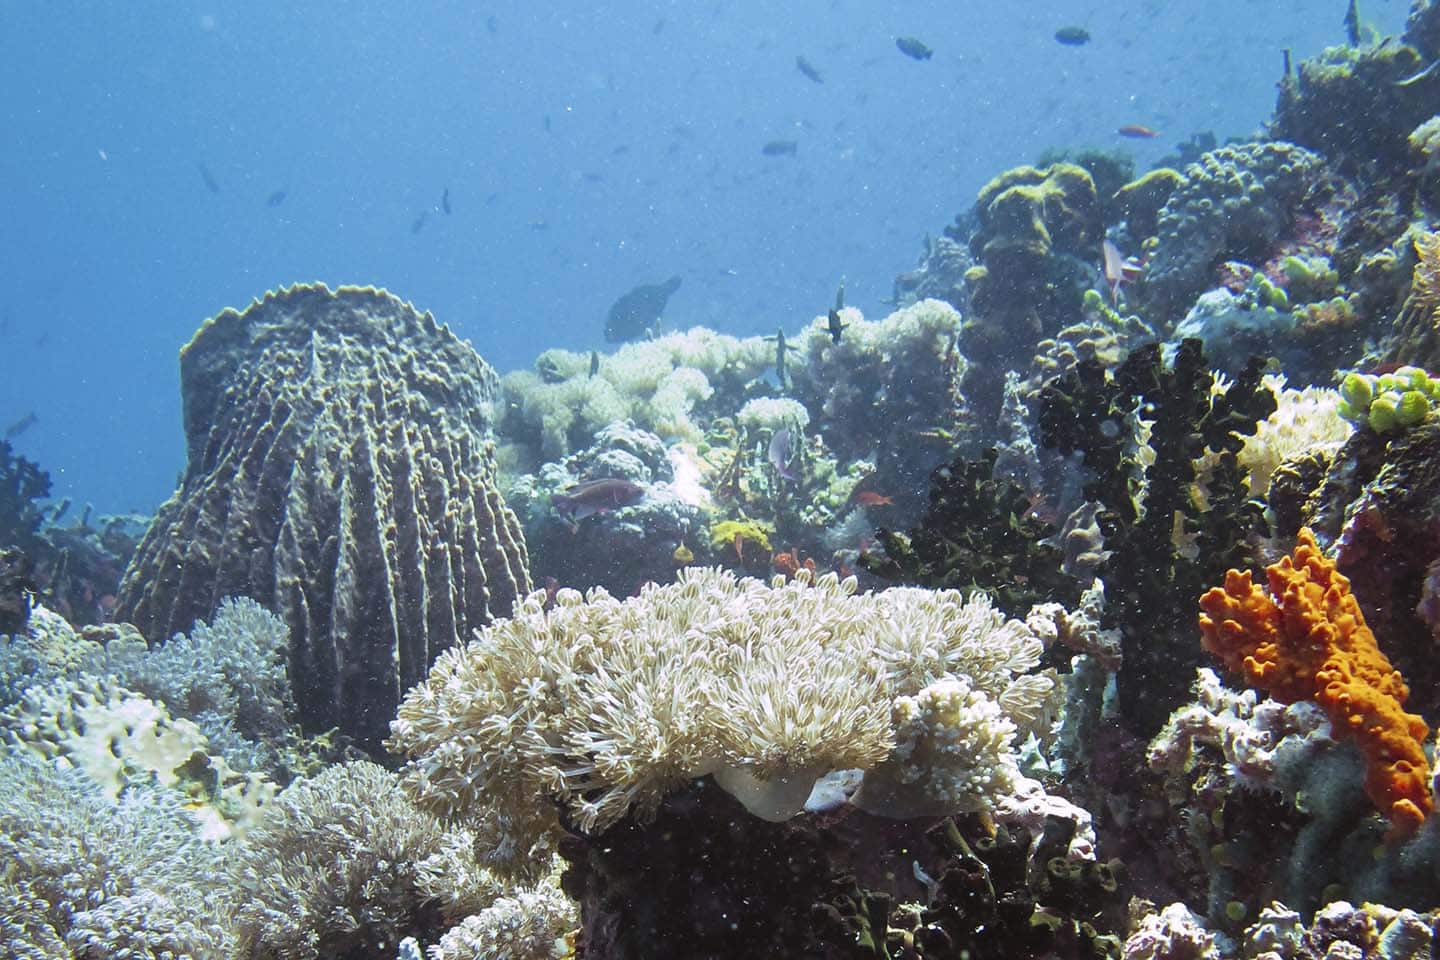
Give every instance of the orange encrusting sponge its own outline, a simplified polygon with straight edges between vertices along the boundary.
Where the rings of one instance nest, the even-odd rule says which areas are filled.
[[[1229,570],[1223,588],[1212,588],[1201,597],[1200,625],[1205,649],[1220,658],[1228,670],[1242,674],[1248,682],[1286,704],[1311,698],[1327,712],[1336,736],[1355,739],[1367,761],[1366,793],[1391,822],[1391,836],[1408,837],[1434,808],[1423,744],[1429,731],[1422,718],[1402,710],[1410,690],[1379,648],[1344,575],[1322,554],[1310,529],[1301,529],[1293,554],[1268,567],[1269,594],[1252,583],[1251,573]]]

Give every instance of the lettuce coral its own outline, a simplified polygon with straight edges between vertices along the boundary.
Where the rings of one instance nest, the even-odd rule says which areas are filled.
[[[1252,583],[1249,571],[1229,570],[1223,587],[1212,588],[1200,599],[1203,647],[1223,660],[1225,666],[1285,704],[1312,698],[1329,714],[1337,736],[1354,738],[1367,760],[1366,793],[1390,821],[1394,835],[1411,834],[1434,808],[1423,744],[1429,730],[1421,717],[1403,711],[1410,690],[1379,648],[1346,579],[1320,551],[1312,533],[1304,528],[1292,554],[1267,567],[1269,593]]]

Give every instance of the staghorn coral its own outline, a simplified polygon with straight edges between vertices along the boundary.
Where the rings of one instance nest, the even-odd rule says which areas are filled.
[[[205,323],[180,356],[189,462],[180,488],[161,509],[127,570],[116,613],[152,638],[187,629],[229,596],[250,596],[277,613],[290,630],[289,667],[302,719],[312,729],[337,726],[363,742],[376,743],[402,692],[421,677],[435,655],[509,607],[529,586],[521,528],[496,489],[490,429],[498,386],[494,372],[472,349],[427,315],[376,289],[315,285],[274,291],[242,312],[227,310]]]
[[[392,728],[391,749],[409,756],[408,774],[424,807],[451,817],[501,816],[518,852],[555,827],[555,806],[538,801],[551,797],[584,833],[598,834],[628,815],[645,822],[668,794],[709,773],[759,817],[782,819],[800,812],[816,778],[834,769],[875,769],[889,758],[905,764],[895,704],[946,678],[960,678],[980,697],[953,715],[955,723],[974,722],[995,703],[991,734],[946,758],[947,775],[933,783],[934,791],[969,809],[997,810],[999,790],[1022,787],[1009,736],[993,725],[1013,724],[1021,736],[1038,728],[1054,689],[1052,676],[1036,671],[1042,643],[1019,621],[1005,621],[983,596],[899,588],[856,596],[854,580],[798,572],[795,580],[767,585],[715,570],[687,569],[673,586],[648,586],[623,603],[600,591],[560,591],[548,612],[539,592],[518,607],[515,616],[484,629],[469,647],[442,654],[429,679],[409,694]],[[882,796],[888,785],[882,771],[863,789]],[[904,770],[897,788],[917,780]]]
[[[1222,659],[1226,667],[1285,703],[1312,698],[1329,714],[1338,736],[1353,738],[1367,758],[1366,792],[1391,823],[1395,836],[1412,834],[1434,808],[1423,744],[1429,730],[1421,718],[1402,710],[1410,693],[1403,679],[1379,649],[1350,590],[1350,583],[1320,551],[1312,533],[1303,529],[1293,554],[1268,567],[1269,594],[1252,583],[1249,571],[1229,570],[1223,587],[1212,588],[1201,599],[1200,625],[1205,648]]]

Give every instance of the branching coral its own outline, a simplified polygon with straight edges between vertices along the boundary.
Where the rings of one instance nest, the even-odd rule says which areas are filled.
[[[1354,738],[1367,759],[1366,791],[1399,836],[1413,832],[1434,808],[1423,744],[1429,730],[1421,718],[1403,711],[1410,690],[1379,649],[1346,579],[1320,551],[1311,531],[1302,529],[1293,554],[1268,567],[1269,594],[1252,583],[1250,572],[1228,571],[1224,586],[1211,589],[1201,599],[1200,625],[1205,648],[1221,658],[1227,668],[1286,704],[1312,698],[1329,714],[1337,736]]]
[[[602,592],[559,591],[550,610],[538,592],[466,648],[442,654],[428,681],[411,692],[392,728],[391,748],[411,756],[409,772],[424,807],[450,815],[500,814],[520,849],[554,824],[554,809],[543,798],[559,800],[580,829],[602,832],[633,810],[642,822],[668,793],[709,773],[759,815],[782,819],[800,812],[815,778],[834,769],[876,769],[891,757],[904,765],[899,723],[911,730],[919,715],[896,707],[940,680],[964,680],[966,698],[943,716],[992,730],[986,736],[958,737],[932,792],[970,809],[993,809],[1001,791],[1021,781],[1005,725],[1033,732],[1055,687],[1051,676],[1036,671],[1042,644],[1021,622],[1004,620],[983,596],[900,588],[856,596],[855,581],[800,572],[790,583],[767,585],[714,570],[690,569],[673,586],[649,586],[624,603]]]

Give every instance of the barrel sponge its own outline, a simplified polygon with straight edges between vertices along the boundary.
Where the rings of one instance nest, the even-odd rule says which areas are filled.
[[[473,644],[442,653],[428,680],[406,695],[387,746],[411,758],[407,772],[422,806],[442,816],[505,823],[509,849],[522,853],[557,825],[555,799],[584,832],[598,833],[632,813],[641,823],[651,818],[667,794],[709,774],[754,814],[777,822],[800,813],[815,780],[829,771],[863,769],[917,810],[995,810],[1017,780],[1014,737],[1034,729],[1056,687],[1052,675],[1037,670],[1043,644],[1022,622],[1004,619],[983,596],[903,588],[857,595],[855,580],[798,572],[793,580],[764,583],[712,569],[686,569],[674,585],[648,585],[623,602],[596,588],[586,596],[560,589],[550,605],[538,591],[519,604],[513,617],[483,629]]]
[[[1228,571],[1224,586],[1209,590],[1201,599],[1200,625],[1205,648],[1220,658],[1228,668],[1284,704],[1312,698],[1329,716],[1337,738],[1352,738],[1367,760],[1366,793],[1391,823],[1393,837],[1411,834],[1434,808],[1424,745],[1429,730],[1421,717],[1403,711],[1410,690],[1379,648],[1346,578],[1319,549],[1311,531],[1302,528],[1294,552],[1268,567],[1269,592],[1252,583],[1250,572]]]
[[[313,285],[271,292],[241,312],[229,308],[205,323],[180,355],[188,463],[179,488],[160,510],[133,557],[120,591],[117,619],[132,621],[152,642],[188,629],[195,620],[211,616],[224,596],[249,596],[281,617],[289,630],[288,667],[301,718],[312,729],[340,728],[364,743],[377,743],[404,690],[422,678],[436,654],[509,609],[530,588],[521,528],[497,490],[491,429],[498,392],[498,377],[469,344],[398,298],[377,289]]]

